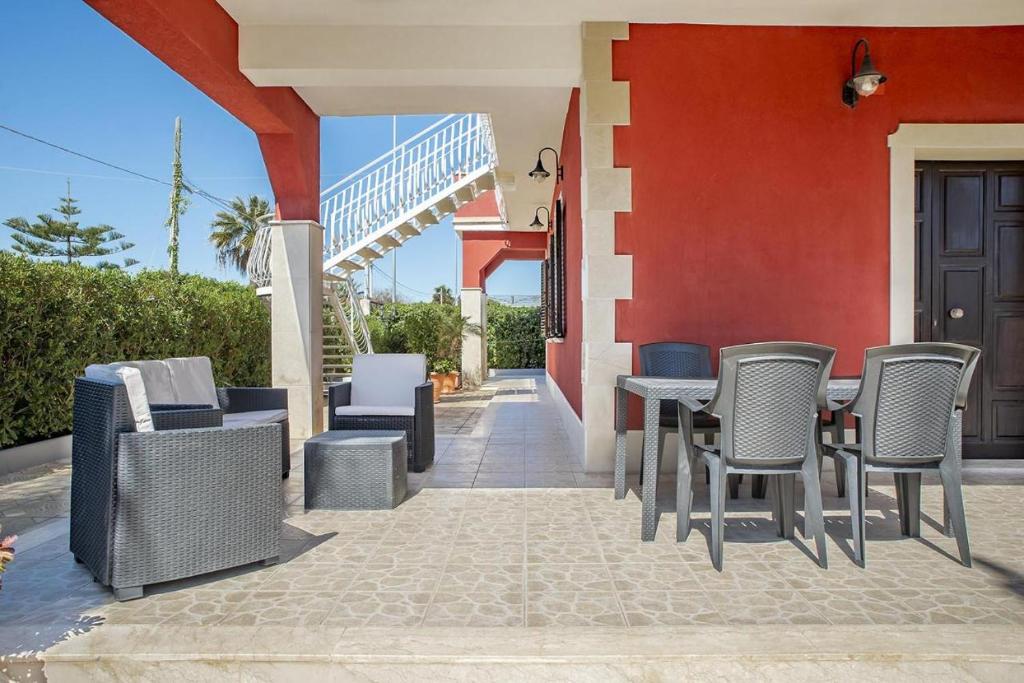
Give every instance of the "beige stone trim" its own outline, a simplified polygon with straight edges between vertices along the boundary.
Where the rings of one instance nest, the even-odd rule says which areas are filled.
[[[292,438],[305,439],[323,431],[322,325],[323,293],[322,275],[323,228],[314,221],[287,220],[271,222],[272,324],[272,383],[274,387],[286,388],[288,392],[289,426]]]
[[[981,161],[1024,159],[1024,124],[917,124],[903,123],[887,138],[890,149],[890,344],[914,341],[914,281],[916,257],[914,239],[914,166],[916,160],[958,160]]]
[[[630,123],[630,91],[628,82],[612,80],[612,41],[629,39],[629,26],[625,23],[584,23],[582,27],[582,64],[580,121],[582,156],[581,188],[583,225],[582,297],[583,301],[582,397],[584,464],[588,472],[611,470],[614,457],[613,401],[615,376],[631,372],[633,344],[615,342],[615,300],[632,298],[632,256],[615,254],[615,213],[630,211],[632,203],[631,170],[614,166],[613,129]]]

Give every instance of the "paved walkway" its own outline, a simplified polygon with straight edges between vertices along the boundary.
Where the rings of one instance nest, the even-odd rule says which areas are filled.
[[[301,462],[282,486],[286,507],[282,564],[267,568],[251,566],[148,588],[143,599],[118,604],[67,553],[67,522],[60,518],[29,530],[0,592],[0,652],[90,652],[96,646],[116,650],[121,639],[144,651],[147,636],[154,644],[173,629],[197,648],[218,646],[225,653],[250,652],[257,628],[301,629],[266,649],[286,656],[303,642],[317,643],[360,628],[382,628],[395,637],[427,637],[441,628],[508,629],[508,638],[518,638],[522,627],[545,629],[597,628],[634,636],[654,627],[732,628],[731,639],[758,625],[826,630],[851,625],[888,629],[892,637],[870,636],[888,648],[905,628],[998,626],[1019,636],[1024,619],[1024,499],[1018,475],[1002,466],[974,471],[965,490],[975,567],[967,570],[958,563],[954,541],[940,534],[941,490],[927,481],[923,491],[922,539],[900,538],[892,482],[873,479],[868,505],[868,567],[862,570],[850,560],[848,513],[828,473],[825,479],[829,569],[818,569],[810,543],[775,538],[767,500],[751,500],[746,485],[739,500],[729,501],[724,572],[713,571],[708,555],[707,494],[699,480],[695,506],[696,529],[685,544],[676,543],[672,479],[660,487],[661,526],[655,543],[639,542],[640,506],[634,481],[625,500],[615,501],[609,485],[593,489],[572,458],[543,382],[534,377],[494,381],[481,392],[456,397],[438,408],[459,416],[441,419],[434,471],[414,478],[411,497],[394,511],[349,512],[303,511]],[[61,470],[36,478],[29,490],[44,491],[67,475]],[[992,638],[990,629],[965,632],[964,641]],[[4,483],[2,494],[15,490],[25,482]],[[588,638],[607,632],[586,630]]]

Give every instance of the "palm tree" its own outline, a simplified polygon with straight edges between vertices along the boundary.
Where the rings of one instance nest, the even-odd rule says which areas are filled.
[[[211,233],[209,239],[217,251],[217,261],[223,267],[230,265],[244,273],[249,259],[258,230],[266,225],[270,209],[268,201],[256,195],[250,195],[247,200],[236,196],[231,202],[231,211],[218,211],[211,224]]]
[[[433,303],[449,304],[454,303],[454,297],[450,288],[446,285],[442,284],[434,288],[432,298]]]

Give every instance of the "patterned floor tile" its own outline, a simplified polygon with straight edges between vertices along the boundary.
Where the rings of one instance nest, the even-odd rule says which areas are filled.
[[[426,612],[423,622],[423,627],[442,626],[487,627],[504,626],[508,627],[524,625],[524,598],[521,591],[451,591],[446,589],[440,591],[435,595]]]
[[[713,603],[708,593],[698,590],[668,591],[656,591],[619,592],[618,596],[629,626],[672,626],[695,625],[725,625],[725,620]]]
[[[526,626],[624,626],[625,622],[615,592],[549,592],[529,593],[527,597]]]
[[[402,592],[349,592],[333,597],[328,604],[329,612],[321,623],[326,627],[351,626],[395,627],[414,627],[421,623],[431,598],[431,593],[425,592],[406,593]]]

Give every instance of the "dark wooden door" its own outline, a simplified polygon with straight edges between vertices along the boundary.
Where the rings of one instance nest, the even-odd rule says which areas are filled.
[[[914,333],[919,341],[952,341],[980,347],[983,353],[973,381],[964,422],[964,456],[975,458],[1024,458],[1024,162],[919,162],[916,173],[917,271]]]

